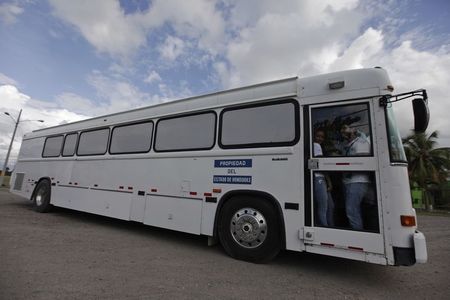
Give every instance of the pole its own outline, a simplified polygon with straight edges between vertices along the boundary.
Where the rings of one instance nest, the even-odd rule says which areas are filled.
[[[4,179],[8,162],[10,154],[14,140],[17,128],[20,121],[21,114],[22,112],[22,108],[19,113],[18,117],[16,121],[15,126],[12,137],[7,154],[5,160],[3,168],[1,177],[0,178],[0,185],[1,187],[5,186],[4,181]]]

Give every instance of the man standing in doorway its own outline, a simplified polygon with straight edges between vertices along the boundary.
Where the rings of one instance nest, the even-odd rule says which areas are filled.
[[[364,197],[367,193],[369,189],[370,180],[368,174],[365,172],[347,172],[343,174],[343,179],[345,195],[346,214],[352,229],[359,230],[363,230],[363,225],[361,205]],[[364,136],[358,136],[356,130],[345,124],[341,129],[341,136],[346,140],[345,151],[345,156],[365,156],[370,155],[371,149],[369,141]]]

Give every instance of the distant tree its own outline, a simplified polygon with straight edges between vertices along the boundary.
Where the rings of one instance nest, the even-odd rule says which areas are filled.
[[[425,209],[430,210],[430,191],[434,188],[447,180],[449,169],[450,171],[450,148],[436,148],[438,133],[439,132],[435,131],[428,135],[425,133],[414,133],[402,140],[405,147],[405,151],[408,162],[408,169],[410,180],[416,183],[424,192]]]

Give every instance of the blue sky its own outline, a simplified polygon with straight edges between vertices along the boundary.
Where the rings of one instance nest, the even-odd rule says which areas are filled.
[[[21,135],[40,126],[48,126],[194,95],[296,75],[306,76],[346,69],[381,66],[388,70],[398,93],[424,87],[429,91],[432,120],[429,129],[441,131],[441,145],[450,146],[449,120],[450,68],[450,1],[369,1],[347,0],[302,1],[236,0],[151,1],[53,0],[45,1],[23,0],[0,0],[0,111],[9,111],[14,117],[23,108],[23,119],[44,119],[46,123],[24,122],[20,125],[12,158],[17,156]],[[12,120],[3,114],[0,118],[0,162],[3,161],[13,128]],[[411,123],[411,112],[397,116],[403,134],[407,133]],[[402,111],[407,107],[400,103],[396,111]]]

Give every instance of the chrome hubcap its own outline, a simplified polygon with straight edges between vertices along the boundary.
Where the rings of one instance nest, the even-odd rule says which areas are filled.
[[[43,204],[44,198],[46,194],[46,190],[42,188],[38,190],[36,195],[35,200],[37,206],[41,206]]]
[[[42,195],[38,194],[36,197],[36,203],[38,206],[42,205]]]
[[[252,208],[243,208],[236,212],[233,216],[231,220],[230,226],[230,230],[234,240],[241,246],[247,248],[255,248],[261,245],[264,241],[266,237],[267,233],[267,224],[265,219],[263,215],[258,211]]]

